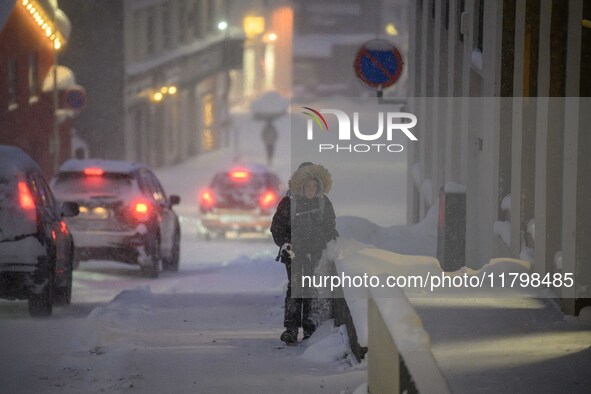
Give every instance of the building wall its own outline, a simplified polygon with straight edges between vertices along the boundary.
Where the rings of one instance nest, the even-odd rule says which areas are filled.
[[[67,59],[72,68],[78,73],[89,94],[89,105],[80,120],[79,129],[89,142],[92,156],[144,161],[153,166],[171,165],[196,154],[223,147],[227,124],[228,69],[240,67],[242,57],[241,40],[218,30],[217,24],[227,12],[225,0],[108,0],[104,2],[64,0],[71,9],[72,23],[80,31],[76,53]]]
[[[55,158],[49,147],[54,125],[54,110],[53,92],[42,92],[42,85],[54,62],[54,54],[52,45],[19,1],[14,7],[8,19],[0,31],[0,144],[5,144],[19,146],[38,162],[47,177],[54,173]],[[57,159],[59,164],[68,157],[70,152],[70,140],[66,125],[62,124],[60,128],[60,147]],[[15,66],[16,92],[16,101],[9,100],[9,66],[12,62]],[[32,62],[37,64],[36,69],[30,66]]]
[[[85,87],[89,103],[76,120],[76,126],[81,137],[89,143],[91,156],[109,159],[123,158],[124,152],[124,141],[122,137],[124,128],[123,120],[124,55],[122,46],[124,22],[122,18],[123,5],[121,0],[105,0],[100,2],[89,0],[60,0],[60,6],[71,17],[72,27],[71,38],[68,44],[68,49],[60,58],[60,62],[71,68],[75,72],[78,83]]]
[[[435,201],[439,189],[450,181],[465,185],[467,198],[466,251],[467,265],[477,268],[494,257],[507,256],[520,257],[533,262],[535,271],[541,274],[575,273],[576,287],[556,289],[563,299],[565,310],[574,313],[588,300],[591,280],[590,247],[584,240],[589,231],[587,204],[591,194],[583,173],[588,169],[590,143],[585,128],[591,103],[583,97],[591,73],[588,65],[590,34],[580,21],[590,18],[591,6],[584,1],[480,0],[424,0],[415,2],[412,14],[416,27],[413,33],[416,47],[411,52],[413,98],[409,108],[419,116],[420,146],[409,155],[409,198],[408,219],[417,222]],[[502,238],[509,233],[498,229],[504,226],[510,229],[510,237]],[[431,96],[447,98],[435,100]]]
[[[353,66],[354,60],[358,50],[368,41],[385,36],[382,16],[384,8],[381,0],[351,0],[343,1],[329,0],[320,2],[311,0],[299,0],[293,2],[294,9],[293,80],[295,94],[310,94],[318,96],[330,96],[336,93],[351,96],[359,96],[367,92],[367,88],[358,81]],[[395,2],[394,6],[405,2]]]

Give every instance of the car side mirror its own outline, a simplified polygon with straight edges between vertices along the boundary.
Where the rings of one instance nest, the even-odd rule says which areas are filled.
[[[169,199],[170,201],[170,205],[172,206],[180,204],[180,197],[177,195],[170,195]]]
[[[64,217],[73,217],[78,215],[80,211],[79,206],[79,204],[75,202],[65,202],[61,204],[61,216]]]

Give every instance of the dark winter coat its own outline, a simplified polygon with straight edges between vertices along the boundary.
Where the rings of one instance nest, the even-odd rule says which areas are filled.
[[[313,264],[317,264],[324,249],[329,241],[339,236],[336,229],[335,214],[333,205],[325,193],[329,191],[332,185],[330,175],[326,169],[319,165],[310,165],[296,171],[290,180],[290,195],[283,198],[280,202],[272,221],[271,230],[275,243],[280,247],[286,243],[290,243],[297,260],[304,258]],[[303,193],[303,186],[308,179],[314,179],[318,181],[319,186],[317,195],[311,199],[306,198]],[[281,256],[283,262],[289,262],[289,257],[285,254]]]
[[[271,144],[275,144],[278,137],[278,133],[275,127],[269,122],[264,126],[264,127],[262,131],[261,136],[262,139],[264,144],[270,145]]]

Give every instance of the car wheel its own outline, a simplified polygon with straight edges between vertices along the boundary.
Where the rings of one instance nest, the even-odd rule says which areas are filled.
[[[171,252],[171,256],[169,258],[163,259],[163,269],[166,271],[175,271],[175,272],[179,270],[180,244],[180,232],[177,230],[174,235],[172,248]]]
[[[54,305],[71,305],[72,289],[72,285],[73,279],[72,270],[71,268],[68,272],[66,280],[66,285],[62,287],[56,287],[54,295]]]
[[[35,280],[38,283],[44,281],[43,290],[39,293],[30,293],[28,297],[28,304],[29,314],[33,317],[46,317],[52,315],[53,299],[53,278],[52,271],[50,267],[49,259],[46,260],[38,269]]]

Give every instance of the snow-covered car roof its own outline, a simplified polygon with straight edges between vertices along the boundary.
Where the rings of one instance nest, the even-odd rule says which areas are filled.
[[[41,172],[40,168],[34,160],[25,152],[20,148],[14,146],[4,145],[0,145],[0,176],[12,176],[16,174],[16,172],[33,170]]]
[[[94,159],[72,159],[67,161],[60,167],[59,172],[81,172],[88,168],[99,168],[108,173],[129,173],[142,168],[148,168],[144,163],[116,160]]]

